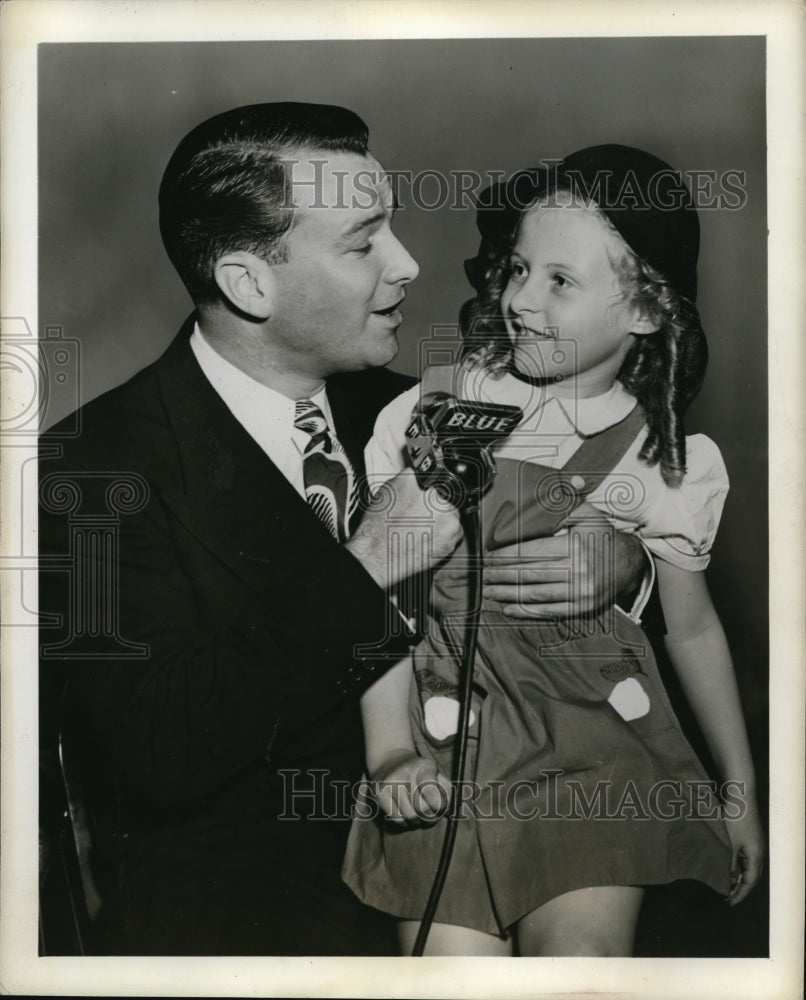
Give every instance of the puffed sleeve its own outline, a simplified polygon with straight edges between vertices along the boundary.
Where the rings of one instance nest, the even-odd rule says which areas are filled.
[[[681,568],[692,571],[704,570],[710,560],[709,552],[717,532],[729,486],[727,471],[718,447],[706,435],[694,435],[687,438],[687,473],[679,488],[663,487],[646,510],[637,532],[648,548],[655,556]]]
[[[378,415],[374,428],[373,435],[365,449],[365,458],[368,481],[373,492],[380,484],[394,476],[407,467],[405,443],[405,431],[409,424],[413,409],[420,399],[421,387],[416,385],[391,401]]]

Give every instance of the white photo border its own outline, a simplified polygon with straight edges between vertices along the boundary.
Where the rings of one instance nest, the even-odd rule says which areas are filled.
[[[254,958],[38,958],[37,953],[36,835],[36,685],[31,682],[38,644],[35,627],[2,631],[2,867],[0,871],[0,991],[46,995],[242,995],[362,997],[546,997],[563,995],[627,997],[792,998],[802,995],[803,895],[804,573],[804,388],[805,245],[804,11],[802,3],[779,0],[768,2],[602,2],[579,0],[414,3],[395,0],[332,2],[145,0],[135,4],[118,0],[13,0],[2,7],[2,318],[22,317],[37,331],[37,193],[36,189],[37,45],[42,42],[225,41],[305,38],[612,37],[630,35],[765,35],[767,39],[767,86],[769,225],[770,514],[771,718],[771,922],[769,959],[523,959],[513,962],[489,959],[394,959]],[[3,457],[2,504],[4,537],[14,539],[34,529],[13,490],[23,452],[5,447]],[[2,413],[13,413],[25,396],[24,374],[3,370]],[[3,573],[3,586],[18,585],[23,574]],[[26,602],[35,608],[35,593],[25,593]]]

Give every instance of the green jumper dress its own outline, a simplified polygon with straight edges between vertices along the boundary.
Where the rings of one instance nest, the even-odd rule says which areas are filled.
[[[698,879],[724,895],[729,891],[731,849],[713,786],[683,733],[662,684],[653,652],[641,627],[615,606],[574,628],[561,621],[521,621],[504,616],[498,603],[484,599],[481,611],[463,806],[454,853],[435,920],[503,936],[524,915],[563,893],[589,886],[663,884],[679,879]],[[497,477],[483,501],[483,539],[486,552],[520,540],[554,534],[571,511],[613,469],[644,425],[638,406],[624,421],[586,440],[562,470],[506,459],[499,460]],[[428,634],[416,651],[409,712],[418,754],[433,759],[447,776],[453,776],[463,622],[467,607],[467,551],[464,544],[434,573]],[[420,919],[426,904],[442,845],[446,819],[427,826],[400,828],[378,817],[353,820],[342,876],[361,901],[402,919]]]

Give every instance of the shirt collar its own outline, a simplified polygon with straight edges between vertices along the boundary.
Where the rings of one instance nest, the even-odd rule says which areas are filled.
[[[548,389],[547,396],[554,398],[577,433],[583,437],[593,436],[619,423],[629,415],[635,407],[637,401],[620,382],[616,381],[607,392],[597,396],[585,398],[563,397],[555,395]]]
[[[486,401],[520,406],[524,411],[526,424],[545,407],[551,404],[564,418],[576,434],[582,437],[593,436],[622,421],[636,407],[636,399],[618,380],[603,394],[593,397],[581,398],[558,396],[548,387],[536,387],[508,373],[496,378],[482,368],[465,371],[461,391],[471,397]]]
[[[190,340],[190,345],[203,372],[235,417],[254,438],[260,442],[283,444],[292,439],[303,451],[308,441],[308,435],[294,427],[296,401],[254,379],[217,353],[204,337],[197,322]],[[321,409],[332,430],[333,420],[325,386],[319,392],[309,398]]]

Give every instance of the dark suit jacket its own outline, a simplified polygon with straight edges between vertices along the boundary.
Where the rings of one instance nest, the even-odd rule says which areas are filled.
[[[190,322],[161,359],[125,384],[83,407],[78,438],[61,438],[59,426],[43,437],[40,462],[41,611],[60,615],[61,625],[42,629],[42,731],[52,741],[55,697],[69,671],[93,746],[92,798],[98,822],[95,857],[101,880],[103,949],[130,954],[264,954],[371,953],[379,948],[361,910],[338,881],[338,872],[349,823],[348,789],[362,774],[362,740],[357,701],[361,693],[407,650],[409,642],[383,592],[330,534],[227,409],[197,365],[188,344]],[[333,378],[327,386],[338,437],[360,474],[364,448],[379,409],[412,381],[382,369]]]

